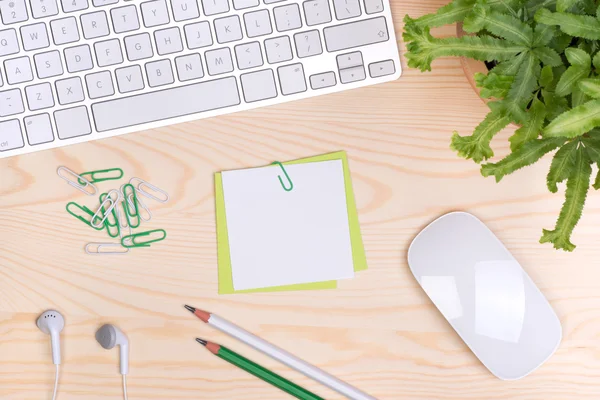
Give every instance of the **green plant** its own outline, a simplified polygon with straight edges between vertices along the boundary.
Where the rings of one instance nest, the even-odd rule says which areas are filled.
[[[482,97],[491,99],[488,103],[490,111],[470,136],[461,136],[454,131],[450,146],[459,156],[482,163],[495,155],[489,144],[495,135],[511,122],[521,125],[509,140],[511,153],[499,162],[482,164],[481,172],[484,177],[494,176],[497,182],[507,175],[536,162],[556,149],[547,178],[548,189],[555,194],[558,190],[557,184],[566,181],[565,199],[554,230],[544,230],[540,243],[551,242],[556,249],[571,251],[576,247],[570,240],[572,232],[581,217],[591,181],[593,163],[600,166],[600,58],[600,9],[598,0],[454,0],[434,13],[415,19],[406,16],[404,37],[408,51],[406,55],[409,66],[429,72],[433,59],[445,56],[462,56],[488,62],[489,74],[477,74],[475,78]],[[436,38],[430,34],[430,28],[461,22],[468,35],[460,37]],[[600,172],[592,187],[600,189]]]

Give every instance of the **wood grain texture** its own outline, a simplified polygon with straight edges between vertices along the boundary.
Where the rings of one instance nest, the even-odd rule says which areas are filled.
[[[0,160],[0,400],[50,399],[54,374],[48,338],[35,327],[35,317],[45,309],[56,308],[65,314],[67,325],[62,337],[63,361],[59,400],[102,400],[122,398],[116,351],[105,351],[94,341],[94,332],[102,323],[115,323],[129,335],[131,347],[130,399],[203,399],[270,400],[286,398],[281,392],[210,355],[193,340],[197,335],[224,344],[329,399],[341,399],[338,395],[234,341],[194,319],[181,305],[187,303],[216,312],[383,400],[412,399],[600,399],[600,194],[592,194],[572,240],[579,246],[574,254],[566,254],[537,243],[543,227],[552,228],[562,202],[562,194],[551,195],[545,187],[548,159],[506,178],[500,185],[480,176],[477,165],[458,158],[449,148],[451,131],[470,132],[484,116],[487,108],[473,92],[456,59],[435,61],[432,74],[407,69],[399,81],[382,85],[8,159]],[[348,152],[370,270],[330,291],[218,296],[217,290],[213,173],[221,170],[248,167],[339,150]],[[406,250],[414,235],[435,217],[452,210],[466,210],[483,219],[515,255],[553,305],[562,322],[565,337],[558,351],[542,368],[521,381],[503,382],[493,377],[472,354],[421,291],[406,264]],[[151,204],[155,219],[147,226],[168,230],[168,241],[121,257],[93,257],[83,253],[83,244],[105,238],[68,216],[63,208],[68,201],[90,201],[55,176],[59,164],[81,171],[120,166],[128,176],[140,176],[165,188],[173,199],[166,205]],[[418,16],[441,6],[446,0],[394,0],[395,31],[400,35],[404,13]],[[507,152],[510,127],[493,142],[499,156]],[[436,34],[453,35],[454,27],[436,30]],[[100,189],[116,186],[105,182]]]

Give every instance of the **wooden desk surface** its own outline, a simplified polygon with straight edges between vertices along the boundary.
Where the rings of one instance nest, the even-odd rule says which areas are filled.
[[[36,316],[45,309],[56,308],[65,314],[67,325],[62,335],[63,355],[59,400],[98,400],[123,398],[116,351],[104,351],[94,340],[94,332],[102,323],[114,323],[128,334],[131,344],[130,399],[192,399],[271,400],[286,398],[281,392],[208,354],[192,339],[198,336],[222,342],[331,400],[340,396],[234,341],[194,319],[181,305],[187,303],[215,311],[381,399],[600,399],[600,194],[590,194],[584,217],[573,238],[579,248],[571,255],[537,243],[543,227],[552,228],[562,202],[562,194],[551,195],[544,186],[548,160],[505,179],[500,185],[480,176],[477,165],[457,158],[449,149],[451,131],[470,132],[487,111],[470,87],[457,60],[441,60],[428,75],[407,69],[397,82],[347,92],[8,159],[0,160],[0,400],[50,399],[54,375],[48,338],[35,327]],[[217,296],[213,173],[221,170],[254,166],[339,150],[348,152],[370,270],[330,291]],[[412,276],[406,262],[407,247],[415,234],[435,217],[450,210],[466,210],[479,216],[506,244],[547,297],[562,321],[564,340],[555,355],[537,371],[521,381],[501,382],[484,368],[429,301]],[[169,241],[122,257],[96,257],[83,254],[83,244],[103,237],[70,218],[63,208],[68,201],[86,199],[55,176],[59,164],[80,171],[119,166],[130,176],[140,176],[167,188],[172,200],[166,205],[151,205],[155,217],[150,226],[166,228]],[[405,12],[417,16],[434,10],[445,1],[396,0],[393,5],[398,35]],[[496,141],[500,154],[508,151],[509,128]],[[440,32],[451,35],[452,27]]]

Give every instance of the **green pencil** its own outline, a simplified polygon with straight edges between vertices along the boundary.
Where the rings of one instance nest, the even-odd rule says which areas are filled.
[[[302,400],[325,400],[325,399],[272,372],[248,359],[223,346],[197,338],[196,341],[206,347],[211,353],[257,377],[291,395]]]

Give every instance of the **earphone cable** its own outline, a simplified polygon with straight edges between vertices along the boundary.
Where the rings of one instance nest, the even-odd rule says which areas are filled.
[[[128,400],[127,389],[127,384],[126,375],[122,375],[123,380],[123,384],[124,400]]]
[[[55,400],[56,400],[57,394],[58,385],[59,377],[59,364],[56,364],[55,382],[54,387],[53,395],[52,399]]]

